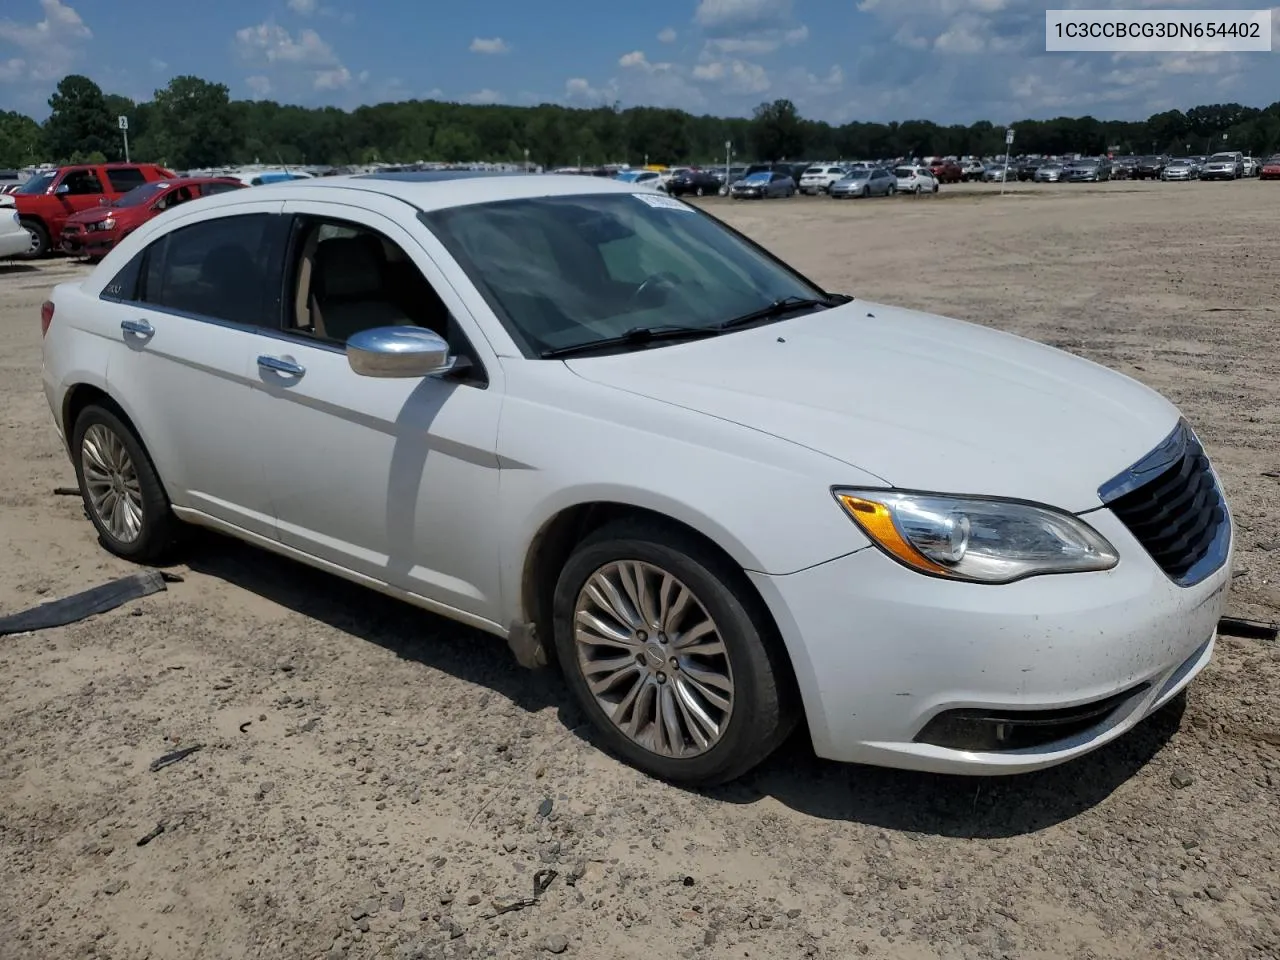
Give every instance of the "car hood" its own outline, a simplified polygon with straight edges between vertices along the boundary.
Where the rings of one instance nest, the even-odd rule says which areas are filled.
[[[1098,487],[1152,450],[1175,427],[1179,412],[1160,395],[1126,376],[1045,345],[974,324],[862,301],[720,337],[623,354],[567,360],[567,367],[585,379],[735,423],[814,450],[902,488],[1028,499],[1079,512],[1099,506]],[[833,485],[845,480],[837,467],[830,474]]]
[[[67,223],[83,224],[96,223],[114,216],[118,219],[122,213],[121,209],[103,205],[76,212],[66,218]]]

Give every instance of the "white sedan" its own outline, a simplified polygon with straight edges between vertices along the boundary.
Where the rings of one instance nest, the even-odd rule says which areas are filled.
[[[13,198],[8,196],[0,196],[0,260],[19,256],[27,253],[31,243],[31,235],[21,224]]]
[[[1084,360],[993,329],[829,293],[702,210],[634,186],[570,176],[476,176],[422,173],[330,178],[228,193],[156,217],[116,247],[86,279],[57,286],[42,311],[44,388],[101,543],[118,556],[151,563],[171,550],[186,524],[211,527],[505,638],[521,664],[557,663],[608,747],[647,773],[683,783],[719,783],[750,770],[801,724],[823,758],[972,774],[1023,772],[1069,760],[1120,736],[1179,693],[1208,662],[1231,574],[1232,524],[1216,475],[1192,431],[1169,402],[1137,382]]]

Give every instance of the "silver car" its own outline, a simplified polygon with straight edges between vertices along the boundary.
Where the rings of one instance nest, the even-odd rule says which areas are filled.
[[[856,197],[866,198],[874,196],[893,196],[897,191],[897,180],[893,173],[881,167],[874,167],[852,170],[846,176],[832,184],[828,192],[832,198],[841,199]]]
[[[1160,179],[1164,181],[1188,181],[1200,178],[1200,166],[1192,159],[1179,158],[1171,161],[1165,166],[1160,175]]]
[[[1063,164],[1054,162],[1041,165],[1036,170],[1032,178],[1034,182],[1042,183],[1045,182],[1061,182],[1065,169]]]

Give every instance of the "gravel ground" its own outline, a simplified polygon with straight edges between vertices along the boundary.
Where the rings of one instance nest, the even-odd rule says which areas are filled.
[[[256,958],[708,958],[1274,958],[1280,956],[1280,648],[1228,637],[1190,694],[1119,742],[1065,768],[1000,781],[930,776],[824,763],[798,738],[742,783],[704,794],[644,779],[597,750],[559,679],[518,669],[500,642],[279,559],[209,536],[196,540],[169,591],[69,627],[0,639],[0,959],[5,960]],[[1280,185],[1245,182],[1132,185],[944,189],[939,197],[839,203],[821,199],[708,205],[830,288],[999,326],[1071,350],[1134,375],[1171,396],[1193,420],[1220,469],[1240,527],[1233,614],[1280,617],[1280,377],[1275,290]],[[40,392],[38,307],[50,285],[84,268],[57,261],[0,268],[0,614],[131,572],[97,546],[77,500],[52,491],[74,481]],[[170,750],[204,748],[154,773],[148,763]]]

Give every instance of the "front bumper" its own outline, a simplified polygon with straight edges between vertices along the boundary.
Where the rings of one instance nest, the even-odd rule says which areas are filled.
[[[959,774],[1013,774],[1051,766],[1076,758],[1127,732],[1180,691],[1209,661],[1230,578],[1231,557],[1200,584],[1182,589],[1169,580],[1109,510],[1089,513],[1088,520],[1119,549],[1122,562],[1107,572],[1036,577],[1002,586],[968,584],[929,578],[901,567],[873,547],[787,576],[750,575],[778,623],[798,677],[815,752],[833,760]],[[1064,730],[1061,738],[1005,749],[974,750],[943,746],[925,728],[941,715],[973,710],[989,715],[1095,707],[1111,698],[1103,714]]]
[[[103,256],[113,248],[116,242],[116,237],[113,231],[64,231],[60,238],[60,246],[63,251],[71,255],[88,256]]]

